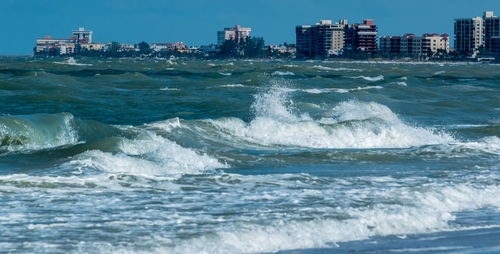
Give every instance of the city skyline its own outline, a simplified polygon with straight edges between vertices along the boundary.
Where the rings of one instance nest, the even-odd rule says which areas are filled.
[[[194,1],[188,7],[178,3],[149,3],[138,1],[128,1],[126,5],[116,1],[101,3],[93,0],[87,1],[85,5],[77,5],[76,2],[63,5],[47,1],[26,1],[22,2],[7,0],[0,9],[0,22],[11,25],[5,26],[4,33],[10,40],[1,40],[0,54],[31,54],[33,49],[33,41],[46,35],[51,35],[55,38],[67,38],[67,31],[79,27],[84,27],[94,31],[94,41],[104,42],[115,41],[127,43],[137,43],[144,40],[149,43],[181,41],[189,45],[217,44],[216,31],[238,24],[242,26],[252,28],[252,36],[263,37],[267,44],[277,44],[285,42],[295,43],[295,25],[313,23],[321,19],[346,19],[355,22],[365,19],[372,19],[378,24],[379,36],[409,33],[421,34],[426,33],[446,33],[452,35],[454,18],[460,18],[481,16],[484,11],[498,11],[494,1],[485,0],[473,5],[466,1],[443,1],[439,2],[424,0],[409,11],[406,3],[390,0],[383,0],[376,3],[365,1],[340,4],[317,0],[302,4],[298,1],[254,1],[250,3],[232,3],[228,1]]]

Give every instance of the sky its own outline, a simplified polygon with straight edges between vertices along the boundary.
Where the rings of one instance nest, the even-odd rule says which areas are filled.
[[[46,35],[50,35],[54,38],[68,38],[73,30],[83,27],[94,32],[93,41],[102,43],[117,41],[122,43],[155,42],[183,42],[189,45],[204,45],[216,42],[216,31],[238,24],[252,29],[251,36],[264,38],[267,44],[295,43],[295,25],[313,24],[323,19],[339,20],[348,19],[350,23],[360,23],[365,19],[373,19],[378,26],[379,35],[401,35],[405,33],[421,34],[426,33],[444,33],[453,34],[453,19],[458,18],[482,16],[484,11],[496,11],[500,16],[500,0],[421,0],[417,1],[403,0],[348,0],[342,1],[334,0],[213,0],[40,0],[0,0],[0,55],[21,54],[31,54],[37,38],[42,38]]]

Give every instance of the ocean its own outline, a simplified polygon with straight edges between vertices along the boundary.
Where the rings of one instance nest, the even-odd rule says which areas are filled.
[[[301,61],[114,59],[66,59],[1,58],[0,68],[0,253],[483,253],[500,253],[500,66],[495,64]]]

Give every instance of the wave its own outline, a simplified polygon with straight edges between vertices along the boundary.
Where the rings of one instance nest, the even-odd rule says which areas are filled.
[[[333,68],[320,65],[316,65],[312,67],[312,68],[320,70],[324,70],[329,71],[329,70],[334,71],[363,71],[360,69],[346,68],[342,67],[338,68]]]
[[[324,88],[320,89],[316,88],[310,89],[303,89],[299,90],[308,93],[317,94],[334,92],[337,93],[347,93],[364,90],[375,89],[381,89],[384,87],[380,86],[367,86],[365,87],[360,87],[348,89],[342,88]]]
[[[103,172],[151,176],[166,175],[189,174],[197,174],[207,172],[219,168],[225,168],[229,165],[220,162],[216,159],[204,154],[199,154],[189,148],[185,148],[167,139],[157,135],[153,131],[141,130],[137,137],[130,139],[123,138],[118,144],[118,151],[114,153],[97,150],[93,150],[87,151],[79,155],[67,164],[78,169],[87,168],[94,169]]]
[[[352,77],[355,79],[363,79],[367,81],[373,82],[380,81],[384,80],[384,76],[382,75],[378,75],[380,76],[370,77],[366,76],[362,76]]]
[[[322,119],[313,119],[307,114],[300,114],[294,113],[293,102],[289,97],[289,89],[283,89],[279,87],[272,87],[269,91],[256,95],[252,108],[255,118],[248,123],[238,118],[227,118],[204,120],[215,128],[223,136],[229,136],[237,140],[264,146],[283,146],[317,148],[405,148],[415,146],[450,143],[455,141],[450,135],[430,129],[408,125],[401,120],[386,106],[373,102],[346,101],[339,104],[329,111],[330,116]]]
[[[178,88],[174,88],[164,87],[159,90],[166,91],[177,91],[181,90]]]
[[[246,87],[245,85],[241,84],[228,84],[224,85],[219,85],[218,87],[230,88],[241,87]]]
[[[57,147],[72,144],[76,144],[79,140],[78,134],[74,126],[74,116],[68,113],[61,113],[57,114],[40,114],[16,116],[0,116],[0,151],[17,151],[26,152],[30,151]]]
[[[88,64],[78,63],[77,62],[73,57],[68,58],[66,61],[60,62],[54,62],[57,64],[74,65],[75,66],[92,66],[92,64]]]
[[[269,253],[287,250],[293,250],[319,248],[334,248],[340,242],[363,240],[378,236],[417,234],[448,231],[463,230],[468,228],[452,222],[457,218],[453,213],[491,207],[496,208],[500,207],[500,188],[496,185],[476,185],[468,183],[455,184],[445,183],[428,183],[421,187],[402,187],[397,180],[389,177],[373,177],[369,179],[358,179],[358,181],[367,181],[378,188],[370,187],[353,189],[347,194],[343,203],[365,204],[365,202],[370,204],[347,207],[321,208],[329,216],[312,216],[308,218],[280,217],[262,224],[249,222],[243,223],[235,223],[228,226],[221,226],[209,234],[171,243],[172,239],[159,238],[155,240],[166,242],[168,247],[160,247],[154,252],[184,253]],[[286,196],[294,200],[295,204],[301,207],[312,198],[322,198],[340,195],[339,190],[334,184],[331,190],[302,190],[299,194],[288,191]],[[245,195],[239,199],[253,198],[255,202],[272,198],[268,195],[249,197]],[[318,209],[307,207],[308,211]]]
[[[295,73],[288,71],[275,71],[270,75],[275,76],[294,76],[295,74]]]

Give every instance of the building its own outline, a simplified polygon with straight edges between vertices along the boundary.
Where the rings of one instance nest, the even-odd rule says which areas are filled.
[[[448,52],[450,51],[449,44],[449,35],[445,34],[441,35],[437,34],[425,34],[421,36],[417,36],[414,34],[406,34],[402,36],[384,36],[380,38],[380,47],[379,49],[381,53],[392,54],[406,56],[429,56],[433,55],[437,53],[441,50]]]
[[[492,52],[494,57],[497,62],[500,62],[500,36],[497,36],[492,38]]]
[[[54,39],[50,36],[46,36],[45,38],[41,38],[37,39],[36,40],[35,54],[47,54],[51,51],[57,52],[57,54],[67,54],[74,53],[74,48],[75,38],[63,39]],[[63,47],[61,51],[61,46]]]
[[[188,52],[189,50],[187,46],[187,45],[182,42],[178,42],[174,43],[152,43],[150,47],[151,49],[152,50],[156,52],[163,51],[169,51]]]
[[[380,42],[379,51],[382,53],[396,54],[400,54],[401,52],[401,36],[382,36],[384,37],[380,37]]]
[[[85,49],[86,50],[90,51],[95,50],[97,51],[104,50],[106,46],[106,44],[100,43],[88,43],[84,44],[79,44],[81,50]]]
[[[345,26],[340,23],[334,23],[330,20],[322,20],[318,23],[317,23],[311,31],[312,39],[312,55],[324,58],[328,57],[332,55],[339,55],[344,47],[344,32]]]
[[[75,37],[76,35],[76,43],[79,44],[85,44],[92,43],[92,35],[93,33],[94,32],[85,30],[83,27],[81,27],[77,30],[73,30],[72,33]]]
[[[311,58],[313,57],[312,48],[312,37],[311,33],[312,29],[312,26],[308,25],[302,25],[300,26],[296,26],[296,46],[297,52],[296,50],[297,57],[304,58]]]
[[[486,53],[491,54],[495,52],[493,52],[494,46],[494,41],[493,43],[494,38],[500,36],[500,18],[496,16],[494,16],[494,12],[488,11],[484,13],[483,18],[483,32],[484,48],[486,52]]]
[[[238,43],[250,37],[251,28],[243,28],[238,25],[234,27],[230,28],[226,28],[225,27],[223,31],[218,31],[217,34],[217,45],[221,46],[225,41],[230,40],[234,40]]]
[[[307,25],[302,25],[296,26],[296,53],[298,58],[313,58],[318,57],[325,58],[336,55],[341,55],[348,51],[357,53],[360,52],[375,53],[377,50],[377,28],[372,20],[365,20],[363,24],[348,24],[348,20],[341,20],[335,23],[330,20],[322,20],[313,26]]]
[[[480,49],[483,45],[483,19],[480,17],[473,18],[469,18],[455,19],[454,31],[455,33],[455,51],[461,55],[476,56]]]
[[[347,24],[347,20],[345,20],[346,40],[345,44],[346,46],[346,50],[349,50],[353,52],[360,52],[375,53],[377,50],[377,36],[378,34],[377,27],[372,20],[368,19],[361,24]]]
[[[429,53],[433,55],[441,51],[448,53],[450,52],[449,39],[449,35],[447,34],[441,34],[443,35],[435,34],[424,34],[423,36],[425,40],[424,45],[425,43],[424,48],[426,49],[427,53]]]

